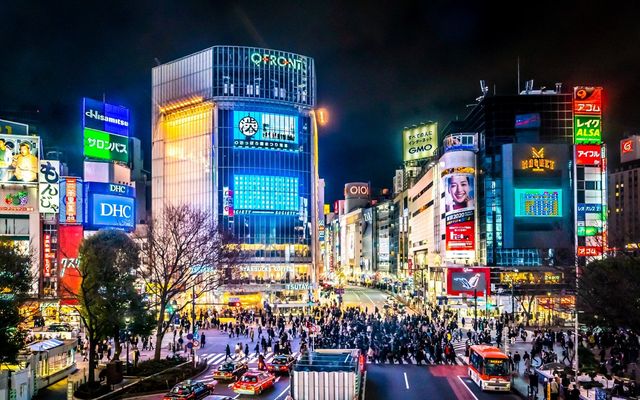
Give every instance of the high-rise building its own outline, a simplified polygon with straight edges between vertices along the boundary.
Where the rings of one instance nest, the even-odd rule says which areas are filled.
[[[638,184],[640,169],[640,136],[634,135],[620,141],[620,157],[621,165],[616,171],[612,171],[609,177],[608,187],[609,209],[609,220],[610,228],[609,243],[617,249],[624,249],[637,252],[640,245],[640,190]]]
[[[152,70],[152,130],[153,134],[152,177],[152,210],[155,215],[161,213],[165,204],[186,204],[212,211],[221,227],[233,233],[240,242],[247,257],[242,267],[242,284],[227,287],[227,295],[237,297],[250,292],[254,294],[246,302],[256,300],[276,302],[285,299],[292,303],[305,301],[315,277],[314,262],[317,246],[317,131],[314,110],[316,102],[316,82],[313,58],[283,51],[250,47],[215,46],[157,67]],[[254,296],[269,291],[269,296]]]

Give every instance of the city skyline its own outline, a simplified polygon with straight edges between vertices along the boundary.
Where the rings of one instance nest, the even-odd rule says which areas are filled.
[[[4,6],[9,23],[0,28],[6,41],[4,48],[11,56],[0,81],[0,112],[9,120],[8,111],[26,106],[38,109],[38,128],[46,143],[71,148],[70,160],[80,155],[82,132],[78,115],[83,96],[99,98],[131,108],[133,135],[143,140],[146,163],[150,167],[150,68],[217,44],[253,45],[277,49],[286,49],[313,57],[318,65],[318,105],[329,109],[329,124],[320,129],[320,174],[327,182],[327,201],[340,199],[345,182],[370,181],[374,188],[390,188],[394,170],[402,163],[402,128],[428,120],[438,121],[440,130],[456,118],[462,119],[480,93],[479,80],[486,79],[490,93],[515,94],[517,90],[517,67],[519,58],[521,88],[526,80],[534,79],[534,88],[553,88],[556,82],[563,82],[564,92],[579,84],[605,86],[603,133],[613,159],[617,160],[617,140],[640,126],[640,118],[632,110],[638,83],[632,78],[640,62],[633,50],[613,45],[623,40],[632,40],[640,34],[633,26],[633,5],[613,11],[593,5],[557,5],[553,11],[531,9],[525,13],[509,9],[505,19],[474,6],[458,8],[410,3],[365,8],[334,2],[313,5],[281,4],[277,7],[245,1],[234,6],[193,2],[190,9],[160,3],[151,12],[141,4],[87,5],[80,9],[68,5]],[[38,29],[23,28],[20,21],[28,21]],[[290,18],[263,18],[272,13]],[[72,162],[71,167],[79,173],[81,164]]]

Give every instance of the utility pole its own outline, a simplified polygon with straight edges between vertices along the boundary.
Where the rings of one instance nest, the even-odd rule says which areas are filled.
[[[195,346],[192,344],[195,342],[196,326],[196,322],[195,301],[195,282],[192,288],[192,334],[191,353],[193,365],[194,367],[196,366],[195,353]]]
[[[478,331],[477,330],[478,325],[477,316],[477,289],[474,289],[474,330]]]

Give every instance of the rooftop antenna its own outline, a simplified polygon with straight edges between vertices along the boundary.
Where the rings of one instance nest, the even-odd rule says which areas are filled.
[[[518,55],[517,60],[517,94],[520,94],[520,60]]]
[[[481,92],[483,97],[488,93],[488,89],[489,90],[485,80],[480,80],[480,84]]]

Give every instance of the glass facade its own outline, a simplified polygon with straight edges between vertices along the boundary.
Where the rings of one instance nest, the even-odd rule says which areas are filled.
[[[311,58],[282,51],[250,47],[217,46],[154,68],[152,74],[153,121],[152,206],[154,214],[161,212],[164,204],[189,204],[211,210],[223,228],[234,233],[248,256],[242,268],[242,278],[250,283],[281,281],[285,284],[310,278],[316,226],[315,215],[315,185],[317,172],[314,111],[316,90],[314,62]]]

